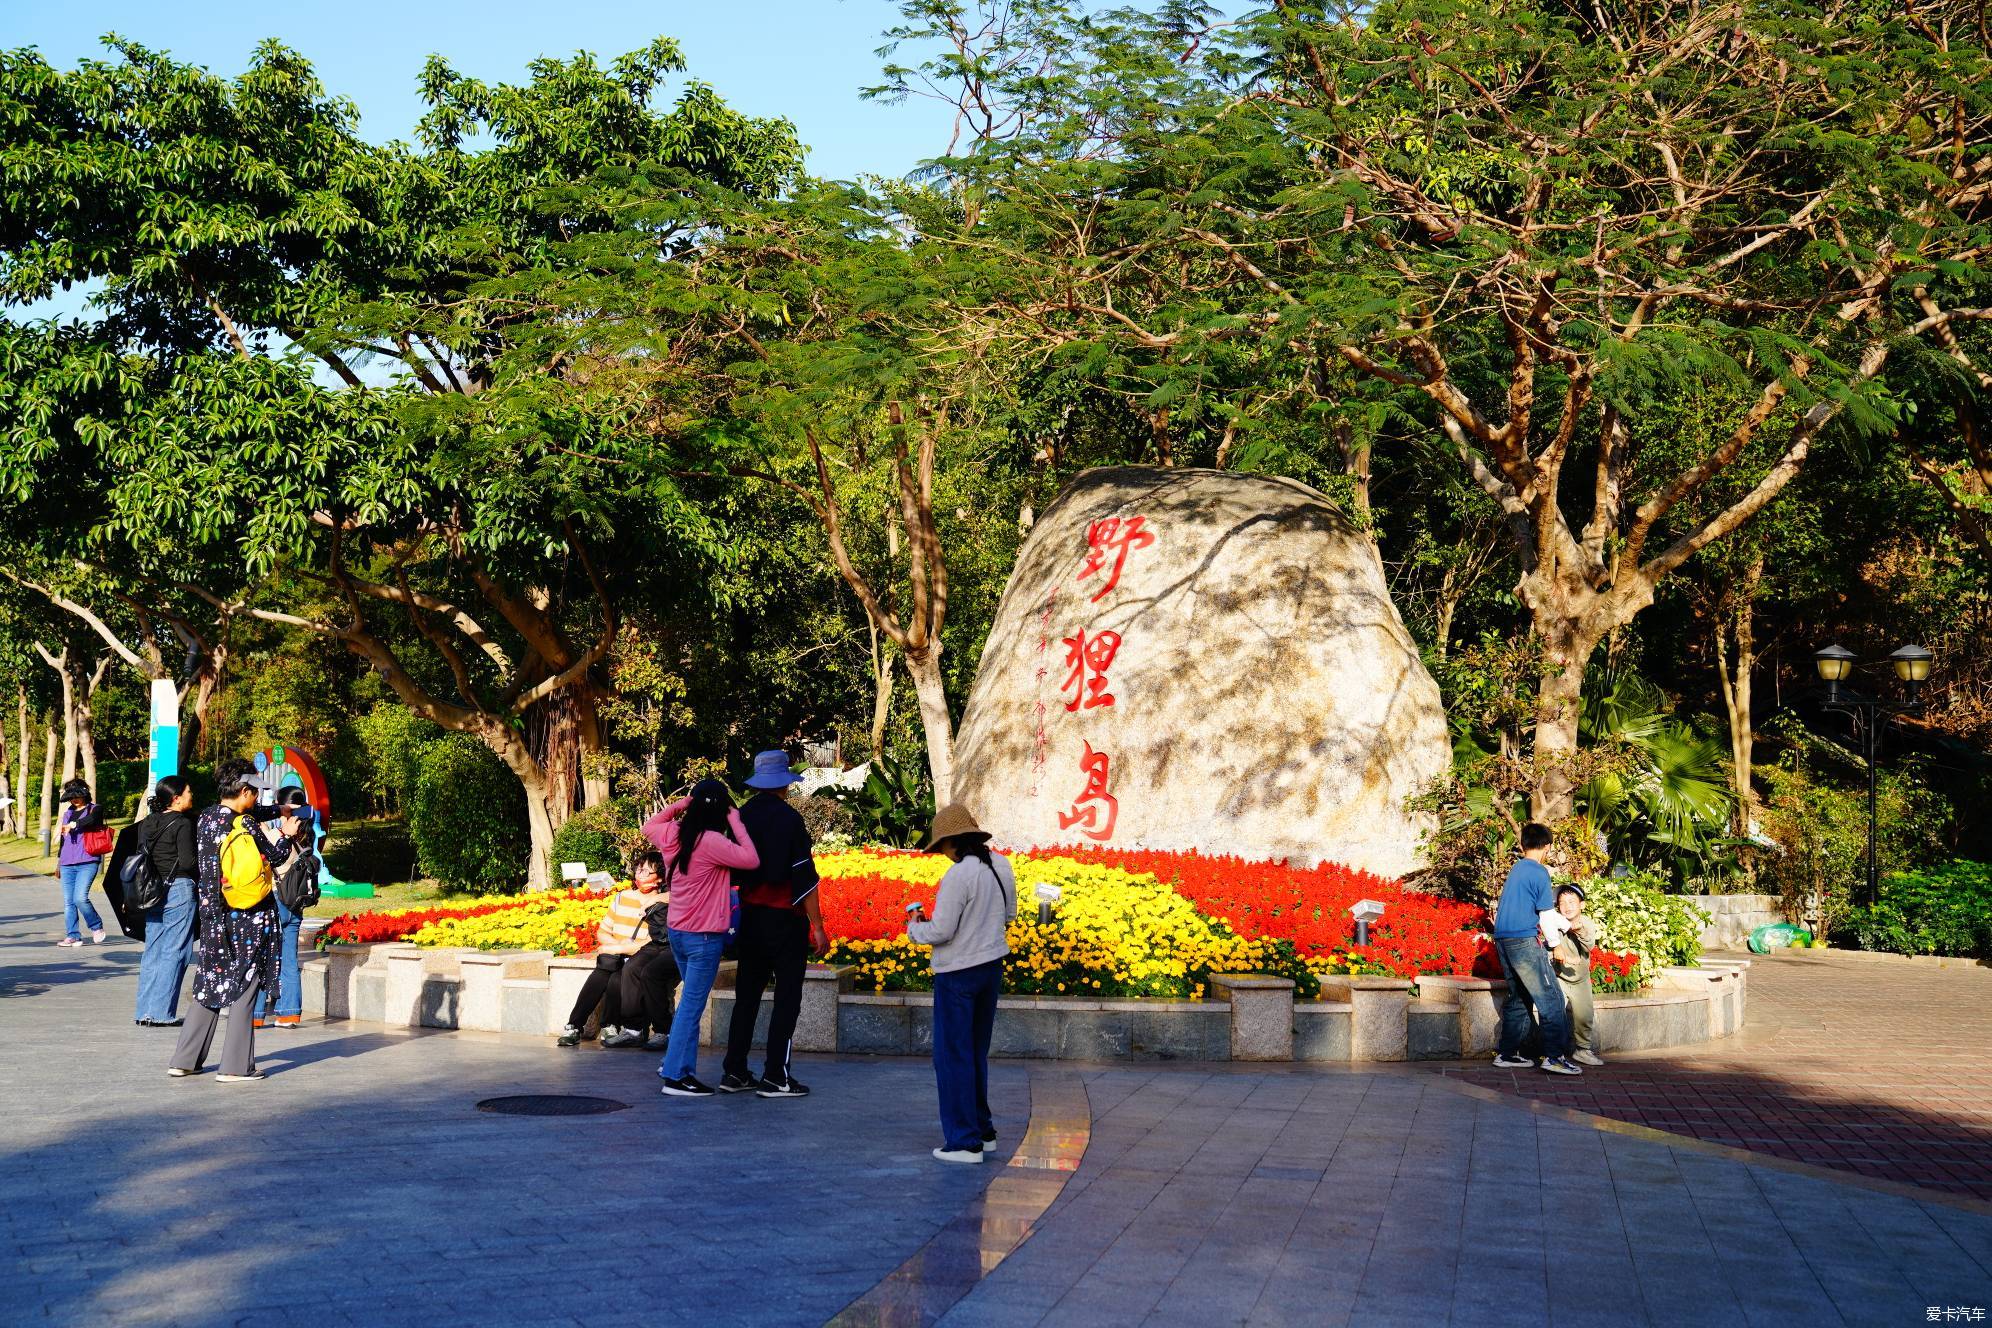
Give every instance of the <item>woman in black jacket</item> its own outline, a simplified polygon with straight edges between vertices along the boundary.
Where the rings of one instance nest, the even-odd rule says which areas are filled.
[[[179,994],[192,951],[195,898],[196,859],[192,817],[193,793],[186,778],[169,776],[160,780],[149,802],[150,814],[140,825],[138,851],[148,855],[165,892],[160,904],[146,911],[145,946],[139,969],[136,1021],[139,1026],[174,1027],[184,1022],[177,1012]]]

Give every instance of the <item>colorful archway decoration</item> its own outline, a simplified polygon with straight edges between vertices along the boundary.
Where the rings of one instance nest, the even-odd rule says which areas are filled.
[[[280,790],[289,787],[301,787],[312,807],[317,811],[322,822],[329,819],[330,807],[329,784],[319,766],[309,753],[301,749],[284,745],[276,745],[255,754],[252,759],[267,797],[265,801],[273,801]]]

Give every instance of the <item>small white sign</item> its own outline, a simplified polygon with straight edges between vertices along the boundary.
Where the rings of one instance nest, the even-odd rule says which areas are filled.
[[[1045,903],[1058,903],[1062,898],[1062,889],[1056,885],[1046,884],[1040,884],[1035,887],[1034,894],[1039,901]]]
[[[1381,918],[1385,912],[1385,905],[1379,901],[1364,899],[1351,906],[1348,911],[1356,920],[1373,922]]]
[[[585,874],[585,882],[590,886],[597,889],[612,889],[616,883],[615,877],[607,871],[597,871]]]
[[[560,867],[563,880],[572,881],[585,879],[588,875],[588,869],[585,862],[563,862]]]

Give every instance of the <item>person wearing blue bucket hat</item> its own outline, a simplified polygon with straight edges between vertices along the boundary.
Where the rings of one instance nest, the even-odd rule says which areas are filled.
[[[741,898],[741,922],[736,948],[735,1001],[719,1090],[728,1093],[753,1092],[766,1099],[799,1098],[810,1092],[791,1072],[792,1037],[799,1016],[805,972],[810,955],[826,952],[829,943],[821,918],[811,836],[802,817],[788,801],[791,788],[798,780],[784,751],[770,750],[758,754],[745,786],[755,791],[741,809],[741,818],[759,856],[759,866],[733,873]],[[756,1078],[749,1063],[763,993],[772,980],[773,990],[763,1074]]]

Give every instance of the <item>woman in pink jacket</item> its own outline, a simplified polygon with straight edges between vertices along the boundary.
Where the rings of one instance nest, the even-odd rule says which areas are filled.
[[[659,1069],[665,1096],[710,1097],[715,1091],[695,1078],[699,1026],[727,940],[733,905],[731,869],[758,867],[759,856],[723,782],[708,778],[693,786],[690,796],[668,805],[644,825],[643,832],[664,858],[669,895],[668,924],[669,945],[683,981],[665,1055]]]

